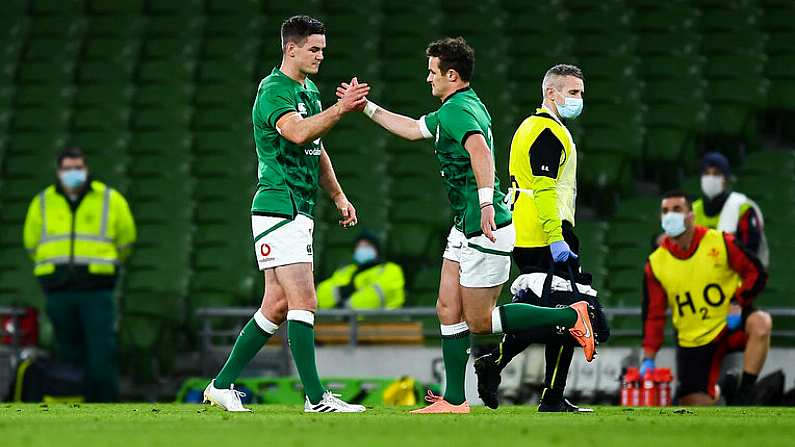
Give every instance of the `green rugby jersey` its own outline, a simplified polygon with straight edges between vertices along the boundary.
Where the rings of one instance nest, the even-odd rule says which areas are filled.
[[[252,111],[253,131],[258,161],[258,188],[254,197],[251,210],[253,214],[283,216],[293,219],[298,212],[312,217],[315,204],[315,197],[319,182],[319,163],[322,146],[320,138],[305,145],[296,145],[280,135],[276,127],[277,122],[285,113],[296,112],[305,118],[318,114],[322,109],[319,92],[315,84],[307,78],[304,85],[290,78],[275,67],[272,72],[260,82]]]
[[[494,152],[491,125],[491,118],[485,106],[471,88],[467,87],[456,92],[447,98],[436,112],[429,113],[420,119],[423,135],[427,138],[434,138],[435,153],[440,165],[441,174],[455,218],[455,226],[469,238],[482,234],[480,226],[480,208],[477,185],[469,154],[462,144],[470,134],[479,133],[483,135],[492,152],[492,161],[494,161]],[[495,222],[498,228],[511,224],[511,214],[504,202],[504,194],[500,189],[500,185],[495,171],[493,204],[495,209]]]

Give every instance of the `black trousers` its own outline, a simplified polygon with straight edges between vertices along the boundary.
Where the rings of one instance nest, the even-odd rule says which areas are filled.
[[[500,359],[499,364],[503,368],[517,355],[526,349],[530,344],[537,343],[545,344],[545,389],[542,395],[542,399],[552,402],[563,398],[563,394],[576,343],[572,340],[564,343],[554,330],[545,328],[504,335],[500,345],[491,353]],[[549,247],[515,248],[512,254],[513,259],[522,273],[542,272],[547,273],[551,268],[553,261]],[[568,243],[572,251],[581,256],[579,240],[574,233],[572,225],[565,220],[562,227],[564,240]],[[578,267],[578,262],[574,262],[572,267]]]

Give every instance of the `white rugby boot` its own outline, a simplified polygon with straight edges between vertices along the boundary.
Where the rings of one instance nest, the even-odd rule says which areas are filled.
[[[210,403],[211,405],[215,405],[226,411],[233,412],[251,412],[252,410],[244,407],[241,401],[241,397],[246,397],[245,393],[234,389],[232,384],[229,389],[219,389],[214,386],[214,380],[212,380],[205,389],[203,394],[204,398],[203,403]]]
[[[304,413],[328,413],[332,412],[347,413],[357,413],[366,411],[365,406],[353,404],[349,404],[339,399],[339,395],[334,394],[330,391],[326,391],[318,404],[312,404],[306,396],[305,401]]]

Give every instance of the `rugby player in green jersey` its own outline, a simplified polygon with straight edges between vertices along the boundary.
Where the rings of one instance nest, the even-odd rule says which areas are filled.
[[[286,319],[289,344],[305,393],[304,412],[363,412],[364,406],[347,404],[325,389],[320,382],[315,362],[314,329],[314,314],[317,304],[313,279],[312,232],[316,190],[320,186],[327,192],[341,215],[340,224],[345,228],[356,224],[356,211],[343,193],[321,139],[346,113],[363,110],[369,89],[365,83],[352,88],[333,106],[322,110],[318,89],[308,77],[318,72],[326,45],[324,24],[308,16],[295,16],[285,21],[281,28],[282,64],[261,81],[252,110],[253,131],[258,161],[258,186],[251,209],[254,246],[260,271],[264,271],[265,289],[262,305],[240,333],[225,365],[204,391],[204,399],[228,411],[250,411],[241,404],[241,394],[232,386],[242,370]]]
[[[495,307],[502,286],[509,278],[511,258],[515,237],[511,214],[506,205],[495,174],[494,154],[490,115],[470,85],[474,64],[474,51],[461,37],[443,39],[432,43],[427,47],[428,71],[427,81],[431,86],[432,94],[443,102],[439,109],[417,120],[390,112],[368,101],[363,113],[390,132],[408,140],[432,139],[441,174],[455,218],[443,256],[437,312],[440,321],[446,384],[444,396],[429,394],[425,399],[432,404],[414,413],[469,413],[469,406],[464,395],[464,380],[470,345],[469,334],[513,333],[536,327],[566,326],[582,346],[587,360],[592,361],[595,349],[587,303],[580,302],[566,308],[546,308],[517,303]],[[350,84],[344,82],[337,90],[337,95],[342,99],[359,85],[354,78]]]

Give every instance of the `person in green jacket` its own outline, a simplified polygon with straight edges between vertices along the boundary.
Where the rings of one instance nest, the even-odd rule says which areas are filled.
[[[79,148],[67,148],[58,155],[56,164],[58,181],[37,194],[30,203],[24,225],[24,244],[34,263],[33,273],[39,281],[46,295],[46,311],[53,326],[56,356],[60,361],[82,367],[84,373],[86,401],[110,402],[118,400],[118,385],[115,301],[113,295],[120,265],[129,255],[136,238],[136,226],[126,199],[117,191],[101,182],[91,179],[85,155]]]
[[[399,265],[383,260],[380,255],[380,243],[377,237],[369,232],[365,231],[356,239],[353,255],[353,263],[341,267],[335,271],[331,277],[321,282],[317,287],[318,304],[319,308],[388,309],[395,309],[403,306],[405,299],[403,270]]]

